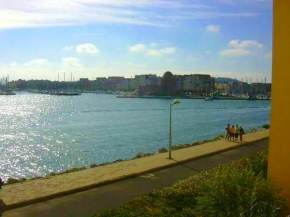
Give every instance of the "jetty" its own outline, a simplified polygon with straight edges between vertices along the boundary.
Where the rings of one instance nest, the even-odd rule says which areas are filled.
[[[204,100],[208,97],[206,96],[194,96],[190,95],[178,96],[162,96],[144,95],[133,95],[127,94],[129,95],[118,95],[115,97],[120,98],[137,98],[154,99],[202,99]],[[256,100],[269,101],[272,99],[268,98],[252,98],[234,97],[219,97],[217,98],[212,98],[215,100]]]

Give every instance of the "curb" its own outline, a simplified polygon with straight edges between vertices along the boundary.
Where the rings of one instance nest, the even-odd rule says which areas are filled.
[[[195,160],[221,153],[227,151],[239,148],[243,146],[247,146],[252,144],[255,143],[269,139],[269,135],[268,137],[266,137],[249,142],[242,143],[238,145],[231,147],[208,153],[198,156],[179,161],[175,161],[170,164],[163,166],[155,167],[155,168],[144,171],[138,173],[134,173],[127,175],[118,177],[108,180],[100,182],[86,186],[70,190],[61,192],[38,198],[9,205],[4,205],[0,206],[0,211],[5,211],[13,209],[18,208],[37,203],[42,202],[60,197],[66,196],[72,194],[78,193],[84,191],[93,189],[102,186],[110,184],[127,179],[136,177],[152,172],[172,167],[186,163]]]

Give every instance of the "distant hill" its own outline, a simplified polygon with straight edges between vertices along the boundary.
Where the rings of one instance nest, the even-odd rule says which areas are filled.
[[[218,83],[223,83],[227,84],[231,82],[238,81],[237,79],[222,77],[216,77],[214,78],[217,84]]]

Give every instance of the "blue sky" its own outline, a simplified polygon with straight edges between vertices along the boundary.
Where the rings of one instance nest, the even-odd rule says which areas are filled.
[[[97,77],[120,76],[133,77],[137,74],[145,74],[150,73],[161,75],[168,70],[176,74],[190,74],[199,73],[243,79],[250,78],[254,81],[265,77],[271,81],[272,33],[272,0],[133,0],[25,0],[12,0],[8,1],[0,0],[0,76],[9,74],[11,79],[45,79],[56,80],[58,73],[73,73],[74,78],[87,77],[91,79]]]

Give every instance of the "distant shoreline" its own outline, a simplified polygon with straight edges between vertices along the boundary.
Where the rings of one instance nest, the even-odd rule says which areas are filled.
[[[203,100],[208,97],[200,96],[163,96],[139,95],[118,95],[115,97],[120,98],[147,98],[154,99],[152,98],[161,99],[203,99]],[[244,100],[257,101],[255,100],[262,101],[271,101],[271,99],[251,99],[241,98],[225,97],[221,97],[213,100]]]

